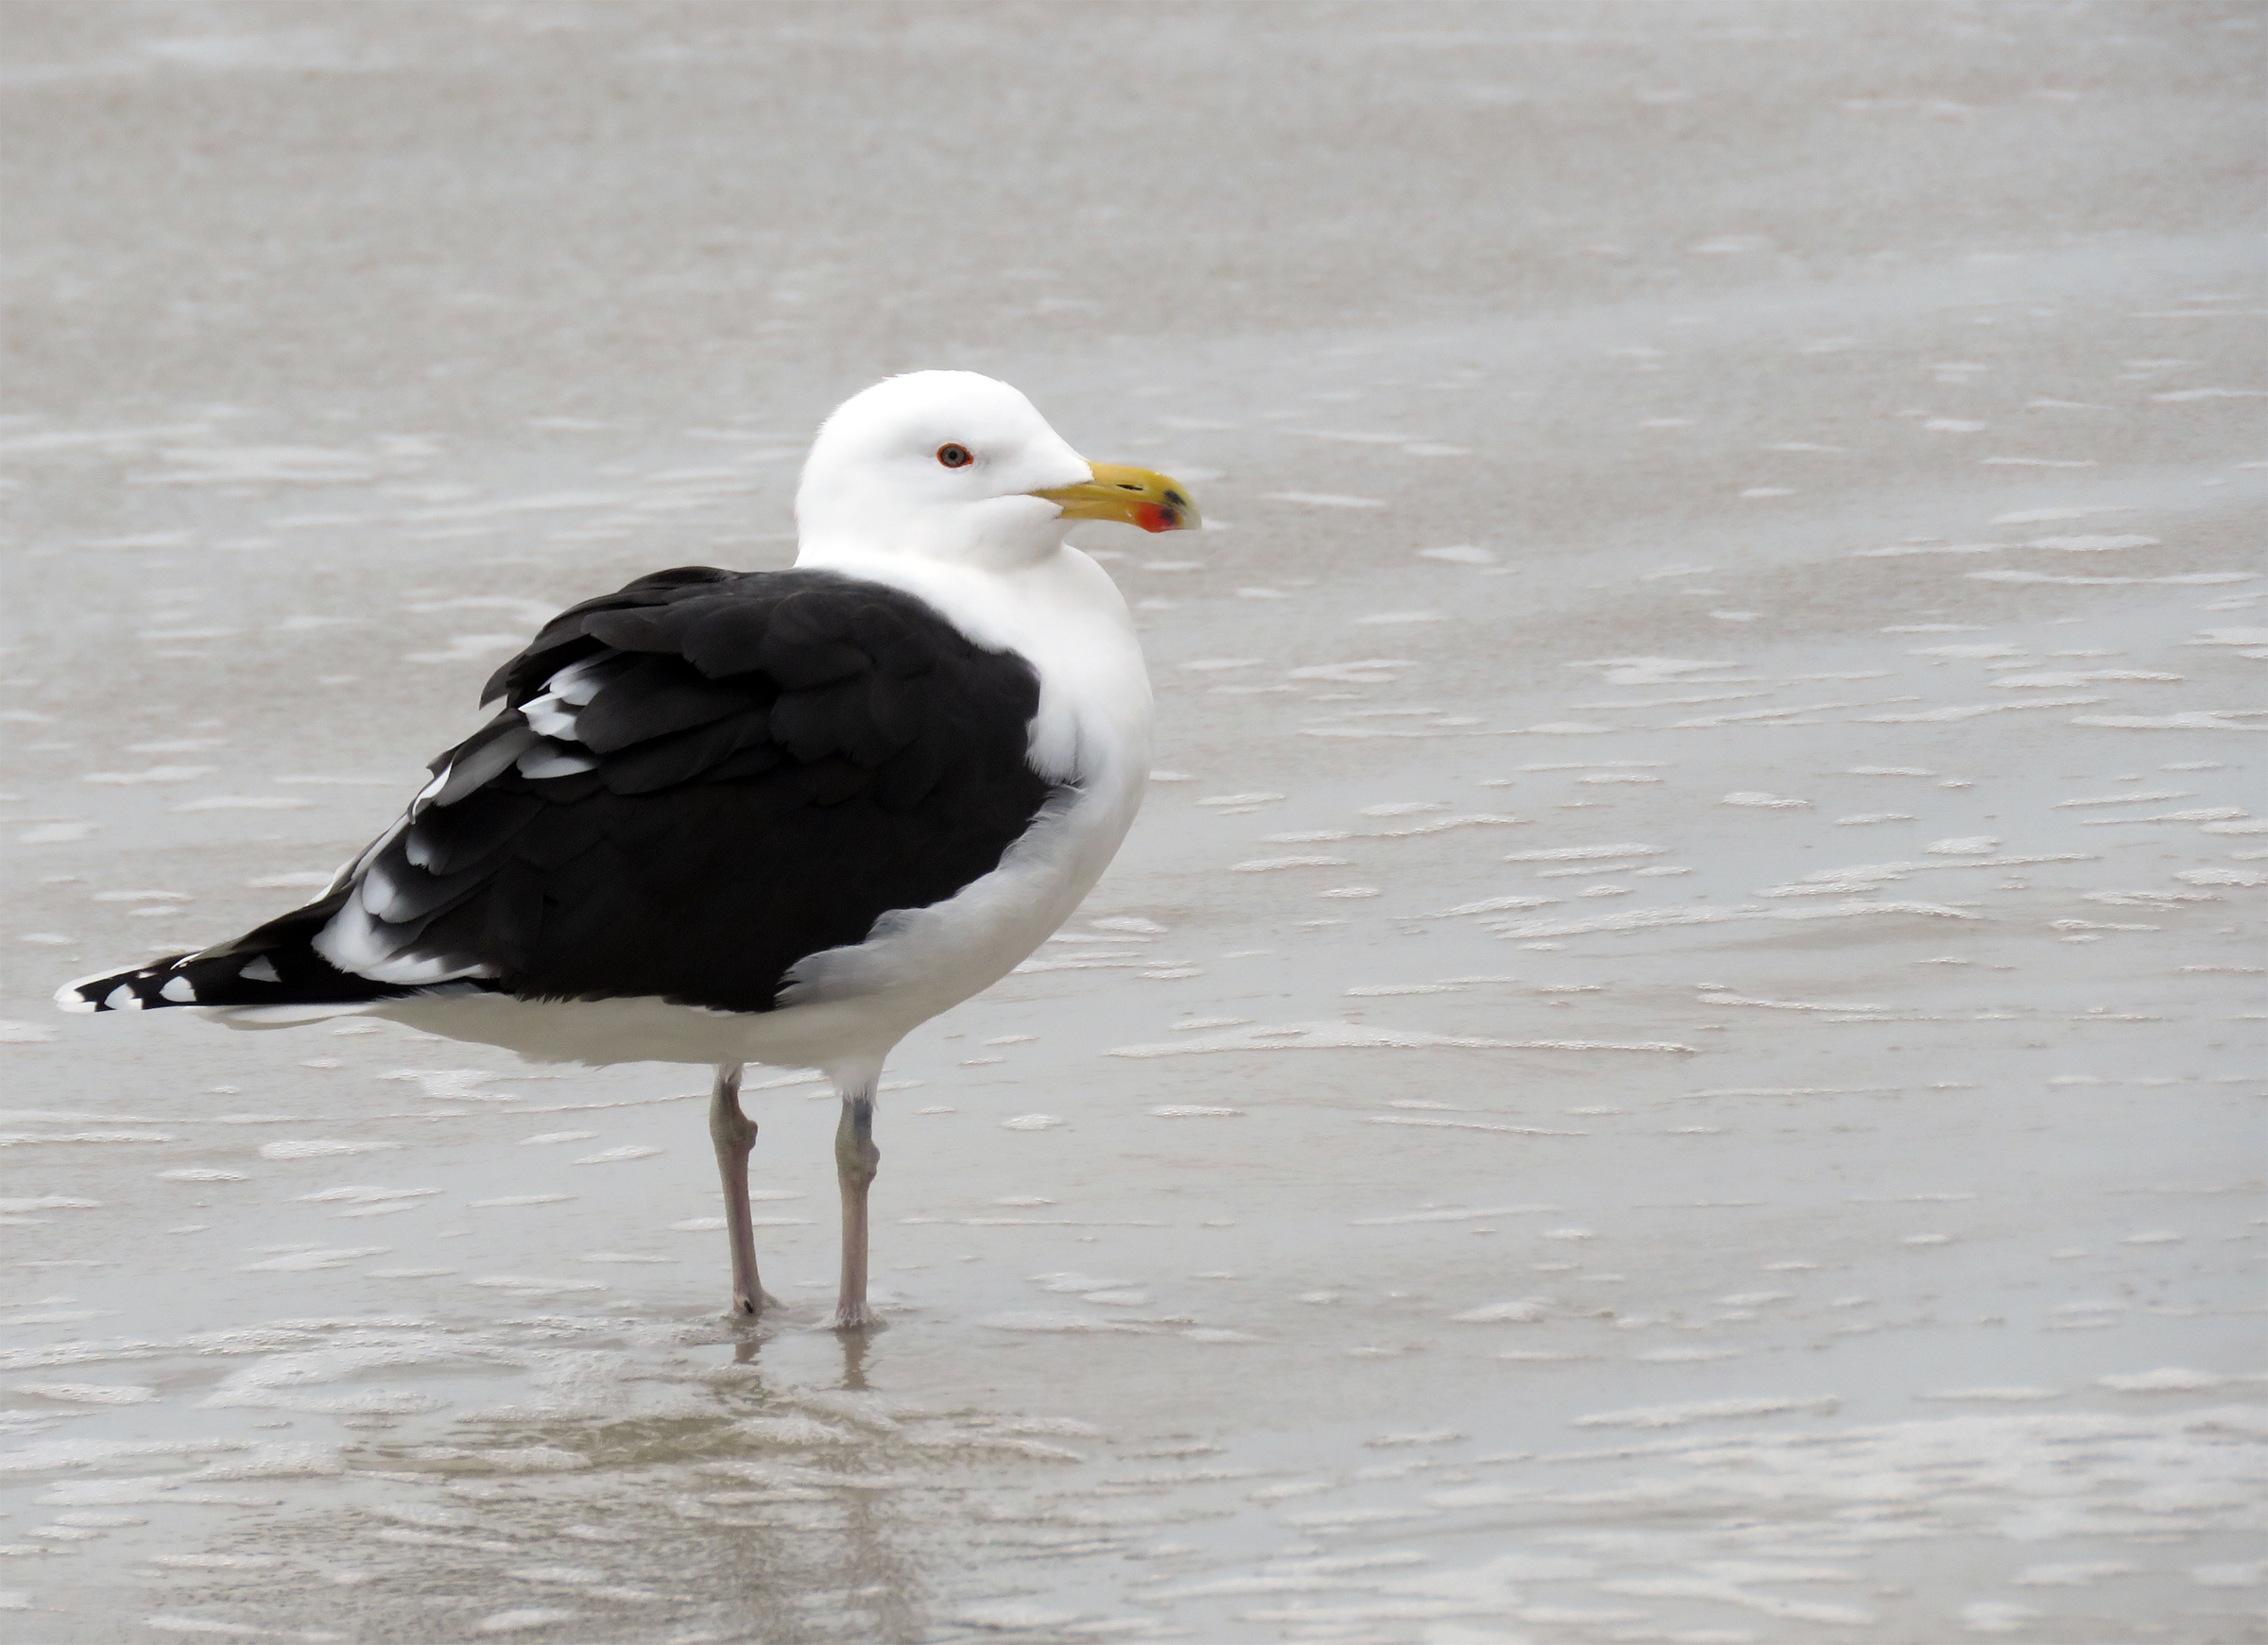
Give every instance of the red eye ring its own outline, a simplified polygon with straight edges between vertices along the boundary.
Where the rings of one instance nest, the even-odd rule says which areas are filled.
[[[956,443],[948,443],[939,447],[936,453],[936,458],[941,465],[949,469],[964,468],[973,463],[974,457],[965,447]]]

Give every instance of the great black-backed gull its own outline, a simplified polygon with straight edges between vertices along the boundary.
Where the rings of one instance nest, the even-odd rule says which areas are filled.
[[[1150,471],[1088,463],[1013,388],[971,372],[926,371],[891,378],[848,400],[819,428],[795,497],[799,546],[794,569],[745,574],[695,566],[659,572],[562,612],[489,682],[497,717],[440,759],[406,813],[311,903],[220,946],[65,985],[57,1002],[79,1013],[197,1005],[239,1026],[280,1026],[357,1012],[547,1061],[696,1063],[716,1069],[710,1122],[725,1193],[735,1312],[765,1308],[753,1246],[746,1164],[757,1132],[738,1102],[744,1063],[820,1069],[843,1100],[835,1150],[844,1222],[837,1328],[865,1326],[874,1091],[885,1056],[911,1029],[1002,978],[1057,929],[1096,882],[1132,823],[1147,777],[1153,699],[1126,604],[1105,571],[1063,540],[1074,520],[1119,520],[1159,532],[1198,523],[1185,488]]]

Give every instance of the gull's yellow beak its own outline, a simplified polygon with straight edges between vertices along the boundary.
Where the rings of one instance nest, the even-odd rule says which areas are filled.
[[[1185,487],[1166,475],[1135,467],[1091,463],[1092,480],[1067,487],[1037,491],[1036,495],[1057,503],[1066,520],[1109,520],[1133,523],[1152,533],[1198,527],[1202,520]]]

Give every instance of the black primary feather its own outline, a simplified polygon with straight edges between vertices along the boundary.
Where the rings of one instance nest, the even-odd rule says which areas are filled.
[[[182,1004],[241,1006],[360,1003],[416,993],[416,988],[373,983],[370,979],[337,968],[312,948],[313,939],[344,904],[350,891],[342,888],[309,905],[284,915],[223,945],[71,985],[66,992],[77,995],[82,1010],[137,1010]]]

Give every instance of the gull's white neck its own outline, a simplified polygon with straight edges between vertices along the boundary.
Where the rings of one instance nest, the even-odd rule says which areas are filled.
[[[798,498],[799,566],[833,569],[847,561],[865,563],[878,557],[964,567],[988,573],[1009,573],[1035,566],[1063,553],[1068,524],[1056,503],[1031,495],[992,497],[968,506],[906,509],[866,505],[860,500],[839,497],[818,500],[807,492]]]

